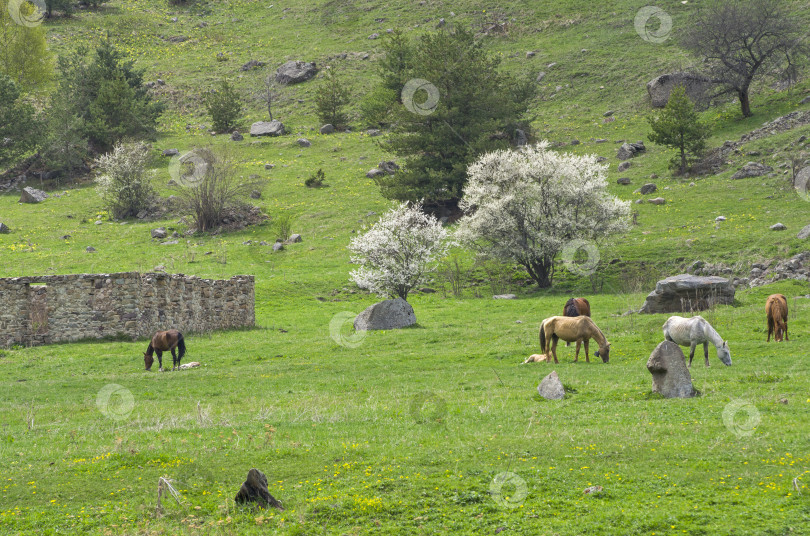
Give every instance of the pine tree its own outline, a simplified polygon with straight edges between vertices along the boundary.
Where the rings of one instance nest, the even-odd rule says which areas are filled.
[[[695,110],[693,102],[689,99],[683,86],[678,86],[672,90],[666,107],[656,116],[648,118],[652,131],[648,136],[651,142],[679,150],[678,154],[672,161],[672,168],[678,168],[679,174],[684,174],[688,169],[688,160],[698,157],[705,148],[705,142],[709,134],[709,129],[700,119],[698,114]]]
[[[350,103],[350,94],[348,90],[334,68],[331,68],[326,71],[324,78],[321,83],[316,92],[315,100],[318,118],[323,123],[331,124],[337,129],[342,129],[348,126],[348,116],[345,111],[345,107]]]

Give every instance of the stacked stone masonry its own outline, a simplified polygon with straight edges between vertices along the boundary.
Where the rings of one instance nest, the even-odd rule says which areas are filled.
[[[178,274],[125,272],[110,274],[86,274],[7,278],[0,278],[0,347],[17,344],[31,346],[93,338],[114,337],[145,338],[160,330],[177,329],[183,332],[203,333],[216,330],[251,326],[255,325],[254,295],[254,277],[250,275],[235,276],[227,280],[212,280]]]

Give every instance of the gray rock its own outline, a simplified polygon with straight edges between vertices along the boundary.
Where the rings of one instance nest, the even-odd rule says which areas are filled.
[[[559,400],[565,397],[564,387],[557,374],[556,371],[553,371],[545,377],[538,386],[537,391],[543,398],[551,400]]]
[[[378,129],[368,129],[366,132],[367,135],[371,137],[375,137],[381,135],[381,131]]]
[[[540,72],[539,72],[536,78],[536,82],[539,83],[545,78],[546,74],[546,72],[542,71]]]
[[[91,253],[96,252],[96,249],[94,247],[90,246],[86,247],[86,252]]]
[[[748,162],[737,172],[730,178],[734,180],[761,176],[773,171],[773,168],[765,164],[757,162]]]
[[[319,130],[320,134],[331,134],[335,132],[335,128],[334,125],[330,124],[325,124],[321,126]]]
[[[48,194],[40,190],[30,187],[24,187],[19,202],[22,203],[34,204],[39,203],[43,201],[48,198]]]
[[[395,174],[399,170],[399,166],[393,161],[382,161],[378,164],[377,168],[390,175]]]
[[[10,233],[10,229],[5,223],[1,222],[0,223],[0,234],[6,234]]]
[[[517,299],[517,296],[513,294],[502,294],[498,295],[493,295],[493,299]]]
[[[154,238],[159,239],[163,239],[167,237],[167,231],[165,227],[159,227],[161,228],[152,229],[151,232],[151,237]]]
[[[691,376],[686,364],[684,355],[681,349],[676,343],[669,341],[663,341],[655,349],[650,356],[646,365],[652,376],[652,391],[660,394],[666,398],[687,398],[694,397],[697,393],[692,384]]]
[[[810,104],[810,96],[807,96],[801,100],[799,104],[802,105],[806,104]]]
[[[260,191],[258,190],[252,190],[250,196],[253,199],[261,199],[262,195]]]
[[[630,178],[626,177],[622,177],[622,178],[617,179],[617,184],[622,185],[629,185],[632,183],[631,182]]]
[[[801,229],[797,235],[797,238],[802,239],[807,239],[810,235],[810,225],[807,225]]]
[[[317,74],[318,70],[314,62],[307,62],[291,60],[285,63],[277,69],[276,76],[276,82],[286,85],[304,82],[311,79]]]
[[[644,195],[650,194],[656,192],[657,188],[656,184],[652,183],[648,183],[643,185],[640,189],[640,193]]]
[[[413,309],[409,303],[401,298],[397,298],[380,302],[368,307],[355,318],[354,323],[354,327],[355,331],[400,329],[415,324],[416,320]]]
[[[770,230],[775,231],[782,231],[787,229],[787,228],[784,224],[780,223],[776,223],[770,227]]]
[[[302,242],[302,238],[300,234],[291,234],[287,241],[289,243],[298,243]]]
[[[284,249],[284,247],[283,243],[279,242],[275,242],[273,245],[273,251],[280,251]]]
[[[162,156],[169,157],[179,155],[179,150],[177,149],[167,149],[162,152]]]
[[[640,152],[646,151],[646,148],[642,142],[636,143],[623,143],[617,153],[617,157],[621,160],[626,160],[635,156]]]
[[[258,68],[263,67],[266,63],[261,61],[255,60],[251,60],[244,64],[240,67],[240,71],[249,71]]]
[[[161,245],[176,245],[180,242],[176,240],[169,240],[171,241],[162,242]]]
[[[264,168],[266,169],[264,170],[271,170],[276,166],[273,164],[265,164]]]
[[[311,143],[308,139],[304,138],[299,138],[297,141],[298,145],[302,147],[310,147]]]
[[[680,312],[688,312],[705,310],[716,304],[722,304],[729,305],[733,304],[735,292],[734,286],[728,279],[715,276],[705,277],[686,274],[680,274],[657,282],[655,290],[649,294],[639,312],[648,314]]]
[[[534,51],[527,51],[526,54],[526,58],[530,58],[535,56],[536,54],[536,52]]]
[[[657,197],[657,198],[650,199],[649,198],[648,203],[656,205],[663,205],[667,202],[666,201],[665,199],[661,197]]]
[[[671,92],[676,86],[683,85],[686,89],[687,94],[693,102],[696,102],[704,105],[708,103],[709,91],[713,85],[708,78],[703,76],[684,72],[676,72],[659,76],[652,80],[647,85],[647,89],[653,107],[661,108],[665,107],[669,99]]]
[[[253,123],[250,129],[250,134],[252,137],[263,136],[279,136],[285,133],[284,125],[279,120],[274,120],[269,122],[262,121]]]
[[[630,168],[631,166],[631,162],[623,162],[619,164],[618,169],[617,167],[618,172],[623,172]]]
[[[231,140],[234,141],[242,141],[244,138],[242,134],[237,131],[234,131],[231,135]]]
[[[369,178],[374,178],[386,175],[385,171],[382,170],[378,168],[373,168],[366,173],[366,177]]]
[[[515,129],[515,146],[524,146],[528,144],[528,139],[526,134],[524,130],[520,129]]]
[[[715,218],[715,221],[718,222],[726,221],[727,218],[723,216],[717,216],[719,217]]]
[[[254,503],[262,508],[274,507],[280,510],[284,510],[282,503],[273,497],[268,490],[268,481],[265,475],[256,468],[251,468],[248,473],[245,481],[241,486],[234,500],[237,504]]]
[[[373,34],[369,35],[368,39],[373,40],[380,38],[378,33],[371,33]]]
[[[607,110],[603,115],[605,117],[611,117],[613,114],[614,116],[615,111],[611,110]]]

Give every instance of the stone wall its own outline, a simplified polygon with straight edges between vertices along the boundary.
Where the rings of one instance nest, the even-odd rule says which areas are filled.
[[[134,339],[150,336],[156,331],[175,328],[183,332],[204,332],[222,329],[251,326],[255,324],[254,299],[254,277],[250,275],[236,276],[226,280],[212,280],[178,274],[125,272],[112,274],[87,274],[8,278],[0,278],[0,346],[21,345],[36,345],[112,336],[122,336]]]

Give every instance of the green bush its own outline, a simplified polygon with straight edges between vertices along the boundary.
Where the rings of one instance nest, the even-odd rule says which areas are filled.
[[[222,80],[218,88],[211,91],[205,95],[204,102],[213,123],[213,129],[218,132],[229,132],[235,128],[241,116],[242,110],[242,103],[239,95],[231,85],[226,80]]]
[[[319,168],[316,173],[305,180],[305,186],[309,188],[318,188],[327,187],[328,185],[324,183],[325,179],[325,175],[322,169]]]
[[[0,171],[15,164],[29,152],[35,148],[39,129],[39,125],[35,117],[35,111],[32,105],[23,99],[17,84],[10,77],[0,73]]]
[[[327,124],[331,124],[337,129],[345,129],[348,125],[348,116],[345,111],[345,107],[349,104],[350,95],[348,89],[344,86],[342,81],[336,73],[334,69],[328,69],[321,83],[316,92],[315,100],[317,116],[322,123]]]

